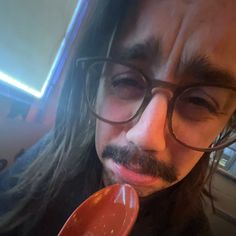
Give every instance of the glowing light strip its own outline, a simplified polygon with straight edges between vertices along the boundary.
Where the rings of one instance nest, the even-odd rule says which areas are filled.
[[[0,72],[0,80],[1,80],[7,83],[24,91],[38,98],[41,98],[43,94],[42,93],[18,81],[14,78],[6,74],[1,71]]]

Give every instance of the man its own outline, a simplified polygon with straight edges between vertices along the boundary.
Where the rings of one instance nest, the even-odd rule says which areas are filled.
[[[55,128],[41,145],[27,156],[37,156],[36,160],[23,172],[15,167],[10,171],[20,175],[16,181],[8,178],[9,185],[1,187],[12,191],[1,198],[6,202],[2,224],[2,232],[21,236],[25,231],[29,235],[56,235],[67,218],[79,203],[101,187],[116,183],[128,183],[136,189],[140,198],[141,207],[138,219],[131,235],[210,235],[210,230],[203,209],[201,199],[207,173],[210,152],[224,147],[235,141],[236,75],[236,34],[235,30],[236,24],[235,1],[205,0],[194,1],[176,0],[149,0],[145,1],[126,1],[120,4],[109,2],[100,14],[99,23],[94,20],[84,37],[79,55],[88,57],[76,61],[76,68],[65,84],[58,111],[58,116]],[[20,164],[20,169],[25,169],[25,165]]]

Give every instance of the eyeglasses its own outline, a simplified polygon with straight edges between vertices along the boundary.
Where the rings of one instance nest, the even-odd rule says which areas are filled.
[[[204,152],[209,152],[221,149],[235,142],[236,140],[236,129],[235,108],[236,88],[222,85],[223,84],[201,83],[196,83],[182,86],[159,80],[150,79],[141,71],[133,65],[106,58],[85,58],[77,60],[77,66],[84,70],[85,80],[85,92],[89,108],[94,115],[99,119],[112,125],[123,124],[127,123],[134,119],[138,119],[155,94],[154,90],[165,89],[171,91],[172,96],[168,103],[167,115],[167,122],[170,133],[175,140],[185,146],[191,149]]]

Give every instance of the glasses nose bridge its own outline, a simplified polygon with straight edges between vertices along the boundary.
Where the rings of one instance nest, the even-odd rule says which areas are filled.
[[[156,94],[160,93],[165,95],[169,101],[173,98],[175,90],[176,90],[177,86],[174,84],[169,82],[158,80],[152,80],[151,83],[150,87],[150,91],[149,93],[152,98],[155,94]]]
[[[169,118],[172,108],[171,108],[173,103],[174,93],[177,88],[177,85],[164,81],[158,80],[154,80],[150,81],[149,79],[149,89],[148,94],[145,99],[143,104],[142,109],[140,109],[138,113],[140,117],[149,105],[154,98],[154,101],[157,97],[155,96],[158,96],[162,97],[161,101],[166,103],[167,110],[166,108],[166,120],[169,127]],[[163,99],[164,97],[164,101]]]

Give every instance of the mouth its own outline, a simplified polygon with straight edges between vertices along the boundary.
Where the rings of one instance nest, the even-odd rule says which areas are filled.
[[[106,164],[108,164],[107,166],[114,174],[117,177],[123,182],[133,185],[140,186],[146,186],[153,185],[157,180],[157,179],[151,176],[142,174],[137,172],[137,168],[133,167],[127,167],[121,164],[117,164],[111,160]]]

